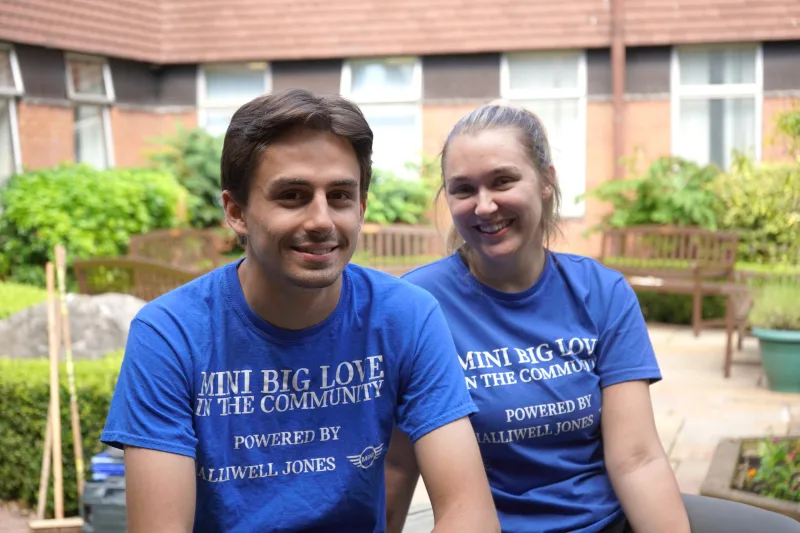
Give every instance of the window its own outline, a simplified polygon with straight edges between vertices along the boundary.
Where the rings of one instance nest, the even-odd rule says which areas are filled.
[[[255,98],[271,91],[271,82],[270,71],[266,63],[248,63],[246,64],[218,64],[201,66],[198,71],[198,123],[214,136],[221,136],[225,134],[235,111],[244,104]]]
[[[390,172],[400,177],[412,177],[417,175],[415,171],[408,169],[407,164],[421,164],[422,148],[422,67],[418,58],[394,58],[346,61],[343,67],[341,94],[358,104],[373,131],[373,165],[376,170]]]
[[[74,157],[76,162],[89,164],[98,169],[105,169],[113,166],[113,143],[110,124],[110,105],[115,99],[110,69],[104,58],[67,54],[67,95],[74,103]]]
[[[501,63],[501,96],[528,109],[539,117],[548,135],[552,157],[562,195],[561,215],[566,218],[583,216],[585,212],[584,202],[576,203],[576,198],[585,192],[586,184],[585,156],[586,150],[585,118],[586,100],[586,57],[583,51],[566,51],[562,52],[532,52],[505,54]]]
[[[18,63],[14,49],[10,46],[0,45],[0,183],[4,182],[13,174],[21,171],[21,155],[16,111],[17,107],[16,97],[23,93],[23,86]]]
[[[672,139],[673,153],[701,164],[714,163],[725,170],[731,165],[734,151],[739,151],[757,159],[761,158],[761,97],[763,84],[761,47],[756,45],[736,46],[681,47],[673,50],[672,71]]]

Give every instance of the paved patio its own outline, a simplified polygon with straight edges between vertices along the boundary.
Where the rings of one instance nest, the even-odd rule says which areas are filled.
[[[722,372],[724,333],[713,330],[705,331],[696,339],[688,328],[652,325],[650,333],[665,379],[651,388],[656,419],[662,441],[669,455],[681,490],[686,493],[697,493],[709,466],[716,444],[720,438],[768,434],[783,435],[790,433],[800,435],[800,395],[774,393],[768,390],[760,366],[733,366],[731,379],[723,379]],[[430,506],[424,486],[420,480],[404,533],[429,532],[432,526]],[[27,533],[26,520],[0,507],[0,533]],[[737,359],[758,361],[758,345],[755,339],[747,338],[742,352],[736,354]]]

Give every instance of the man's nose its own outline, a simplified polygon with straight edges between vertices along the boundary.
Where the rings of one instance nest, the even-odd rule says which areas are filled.
[[[308,215],[305,222],[305,231],[321,234],[329,234],[333,229],[333,223],[326,195],[323,193],[315,196],[308,208]]]

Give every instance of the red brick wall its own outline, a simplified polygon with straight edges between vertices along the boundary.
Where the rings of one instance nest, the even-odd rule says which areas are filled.
[[[74,159],[73,116],[73,109],[69,107],[32,105],[21,101],[18,106],[18,113],[20,144],[23,168],[27,170],[33,170],[56,165],[64,161],[70,161]]]
[[[591,102],[587,104],[586,117],[586,191],[593,189],[613,175],[613,111],[611,102]],[[596,225],[606,210],[606,207],[588,199],[585,203],[585,213],[583,217],[563,220],[560,227],[562,235],[550,246],[556,250],[584,255],[595,255],[599,252],[600,240],[599,235],[584,236],[583,232]]]
[[[458,120],[476,107],[478,103],[471,105],[428,105],[423,107],[423,153],[429,157],[437,157],[442,149],[447,136]],[[445,235],[452,222],[443,194],[429,213],[430,219],[434,221],[437,228]]]
[[[660,157],[670,155],[671,149],[671,105],[668,99],[648,101],[632,101],[626,103],[624,120],[625,126],[624,157],[635,157],[638,172],[643,172],[652,162]]]
[[[776,121],[781,113],[790,110],[800,102],[800,98],[766,98],[763,103],[762,146],[762,159],[774,161],[787,161],[791,159],[787,146],[787,140],[783,136],[776,134]]]
[[[173,132],[179,123],[188,128],[196,126],[196,113],[192,111],[176,114],[162,114],[146,111],[111,108],[111,126],[115,152],[115,163],[117,167],[139,166],[147,163],[149,153],[158,148],[156,140]]]

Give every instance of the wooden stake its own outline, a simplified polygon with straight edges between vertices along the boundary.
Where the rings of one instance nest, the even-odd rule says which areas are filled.
[[[57,318],[56,312],[55,280],[54,269],[52,262],[46,262],[46,283],[48,295],[48,324],[50,367],[50,422],[52,437],[52,456],[54,483],[54,497],[55,519],[64,519],[63,476],[62,447],[61,439],[59,373],[59,353],[60,337],[56,323]]]
[[[71,422],[77,478],[78,498],[82,498],[84,487],[84,463],[80,419],[75,382],[73,360],[72,356],[68,308],[66,298],[66,250],[62,245],[56,245],[55,250],[61,317],[61,321],[67,371],[70,400]]]
[[[51,406],[48,406],[48,414],[46,422],[45,438],[44,442],[40,482],[36,516],[40,520],[44,518],[46,507],[49,483],[52,452],[52,439]]]

